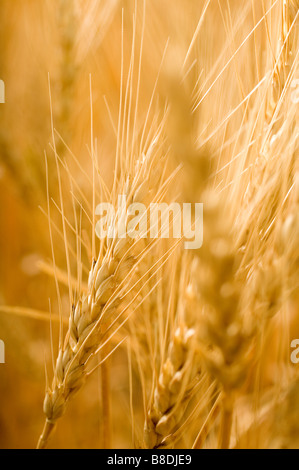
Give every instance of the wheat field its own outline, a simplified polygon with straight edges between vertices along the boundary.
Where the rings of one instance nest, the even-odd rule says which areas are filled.
[[[299,79],[299,0],[24,0],[20,2],[0,0],[0,77],[1,83],[0,130],[0,448],[169,449],[299,449],[299,155],[298,151]],[[155,219],[151,210],[158,205],[171,209],[168,219]]]

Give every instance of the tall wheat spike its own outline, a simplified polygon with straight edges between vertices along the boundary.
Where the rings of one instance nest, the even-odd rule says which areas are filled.
[[[38,449],[46,446],[50,435],[57,421],[64,413],[68,400],[83,386],[87,373],[87,364],[90,359],[99,349],[112,332],[121,315],[121,309],[124,304],[122,300],[129,288],[131,278],[138,259],[138,255],[144,248],[143,239],[137,242],[128,236],[121,238],[110,238],[105,238],[106,250],[103,259],[100,253],[98,258],[94,260],[89,274],[88,285],[88,292],[78,296],[78,300],[72,307],[69,320],[69,324],[64,343],[60,348],[56,363],[52,387],[47,390],[44,402],[44,412],[46,416],[46,423],[38,444]],[[136,173],[132,178],[127,178],[123,189],[119,188],[120,194],[127,195],[127,204],[142,201],[149,191],[149,180],[153,148],[152,146],[137,166]],[[118,220],[109,220],[109,229],[117,234],[117,226]]]

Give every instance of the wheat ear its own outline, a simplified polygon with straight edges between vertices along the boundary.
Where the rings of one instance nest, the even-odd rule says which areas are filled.
[[[57,421],[64,413],[69,400],[83,385],[87,376],[87,364],[90,359],[99,349],[113,329],[120,316],[119,312],[124,297],[140,251],[140,245],[127,235],[125,238],[112,239],[106,238],[107,249],[103,259],[99,256],[97,260],[93,261],[88,280],[88,292],[80,296],[77,301],[72,307],[69,319],[69,325],[63,346],[60,347],[54,372],[52,387],[46,391],[44,403],[44,412],[46,416],[46,423],[38,443],[38,448],[45,447]],[[152,152],[150,150],[139,163],[139,167],[133,178],[127,178],[123,194],[127,194],[127,203],[141,202],[149,192],[149,179],[150,165]],[[117,233],[117,220],[113,220],[110,228]]]
[[[144,430],[144,440],[147,448],[162,448],[166,442],[169,443],[167,439],[176,429],[184,413],[186,405],[192,390],[192,383],[198,374],[199,368],[198,362],[194,359],[195,335],[195,330],[188,327],[182,323],[176,330],[170,343],[167,356],[162,366],[153,395],[152,401],[147,414]]]
[[[190,101],[182,86],[174,76],[170,81],[170,96],[171,104],[174,110],[170,130],[170,136],[176,156],[185,162],[185,171],[189,185],[185,191],[186,198],[196,196],[204,205],[204,237],[203,246],[194,253],[197,264],[197,285],[202,298],[202,321],[199,330],[202,353],[206,366],[212,375],[221,385],[223,390],[222,399],[222,415],[219,439],[219,447],[224,448],[229,446],[233,412],[234,391],[240,387],[246,376],[250,330],[244,322],[241,312],[241,301],[242,291],[241,286],[237,279],[240,261],[234,242],[234,238],[226,213],[226,209],[219,196],[211,189],[207,189],[212,167],[212,163],[209,157],[210,152],[206,149],[199,152],[194,143],[195,118]],[[182,142],[179,146],[178,142],[179,138]]]

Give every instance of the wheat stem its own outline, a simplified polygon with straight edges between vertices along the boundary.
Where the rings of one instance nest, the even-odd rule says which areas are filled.
[[[38,441],[37,448],[38,449],[44,449],[46,446],[49,439],[54,430],[55,426],[56,425],[48,420],[46,420],[44,426],[42,433]]]
[[[102,408],[103,435],[103,449],[111,449],[111,410],[110,387],[110,369],[109,360],[105,360],[101,366],[101,386]]]
[[[220,425],[219,442],[218,447],[221,449],[228,449],[230,444],[231,431],[232,427],[233,411],[233,403],[230,396],[224,396],[222,400],[221,420]]]

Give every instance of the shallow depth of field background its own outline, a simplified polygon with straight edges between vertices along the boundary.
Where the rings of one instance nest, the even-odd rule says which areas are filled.
[[[112,183],[116,140],[112,123],[117,124],[121,73],[122,46],[125,76],[128,72],[134,27],[134,12],[137,13],[135,40],[136,44],[135,87],[143,17],[143,2],[130,0],[68,0],[24,0],[20,2],[0,0],[0,77],[6,84],[6,104],[0,104],[0,305],[19,307],[15,313],[0,309],[0,339],[4,340],[6,348],[6,363],[0,366],[0,448],[34,448],[44,421],[42,409],[45,387],[45,363],[50,361],[50,332],[47,311],[57,312],[55,284],[50,273],[44,271],[52,262],[47,218],[43,212],[47,207],[45,151],[48,159],[50,197],[58,198],[56,165],[51,148],[51,118],[49,98],[49,77],[50,81],[54,125],[64,141],[58,144],[58,155],[67,161],[73,176],[88,198],[91,194],[82,171],[90,172],[90,80],[91,76],[95,136],[98,143],[99,166],[108,186]],[[240,125],[244,116],[244,106],[240,107],[226,123],[217,130],[217,126],[242,100],[262,78],[270,52],[265,22],[249,38],[203,102],[200,111],[201,120],[200,127],[203,135],[213,134],[209,142],[212,149],[220,148]],[[212,0],[189,58],[190,65],[196,60],[194,81],[198,78],[206,90],[261,17],[271,4],[270,0],[230,0],[217,2]],[[145,118],[167,41],[171,50],[178,56],[186,55],[205,2],[192,0],[147,0],[141,71],[138,122],[141,128]],[[102,448],[104,428],[101,420],[100,373],[98,370],[70,404],[49,446],[64,448]],[[129,381],[127,351],[125,346],[109,359],[111,368],[112,438],[113,447],[132,447],[129,401]],[[269,386],[278,379],[276,360],[281,333],[279,319],[268,336],[262,386]],[[57,266],[63,268],[65,264],[64,247],[58,235],[54,234]],[[233,138],[221,153],[222,165],[226,164],[235,150]],[[229,184],[233,179],[234,165],[219,180],[219,184]],[[45,313],[45,320],[32,318],[23,308]],[[291,338],[299,337],[299,321],[292,323]],[[53,321],[53,346],[57,347],[58,325]],[[278,4],[270,15],[274,25],[280,12]],[[59,219],[59,213],[53,205],[50,213],[54,221]],[[62,290],[62,303],[68,305],[67,289]],[[156,93],[163,92],[163,74]],[[71,151],[80,163],[82,170],[73,162]],[[87,226],[82,228],[87,241],[90,235]],[[136,403],[136,412],[142,414],[142,403]],[[158,98],[153,107],[160,108]],[[284,357],[288,357],[289,351],[284,349]],[[123,18],[123,47],[122,42],[122,14]],[[71,203],[67,209],[72,211]]]

